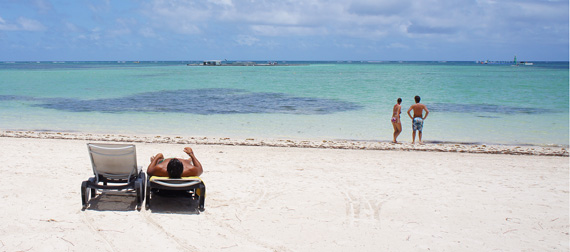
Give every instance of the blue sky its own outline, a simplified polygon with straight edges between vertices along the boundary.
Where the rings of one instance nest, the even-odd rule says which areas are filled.
[[[475,60],[511,60],[515,54],[519,60],[569,60],[569,0],[278,0],[71,0],[0,0],[0,61],[57,60],[194,60],[218,59],[239,60]]]

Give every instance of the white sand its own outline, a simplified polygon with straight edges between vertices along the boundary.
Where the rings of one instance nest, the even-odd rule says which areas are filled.
[[[4,217],[0,226],[0,251],[428,251],[569,251],[569,157],[565,156],[513,155],[390,150],[365,150],[209,145],[190,145],[205,168],[203,177],[207,187],[206,211],[198,213],[184,201],[174,198],[157,198],[151,210],[134,211],[135,197],[118,194],[98,195],[87,210],[81,211],[80,183],[92,174],[85,140],[43,139],[0,137],[0,201],[0,211]],[[151,155],[161,152],[166,156],[184,157],[183,144],[136,143],[139,165],[147,166]]]

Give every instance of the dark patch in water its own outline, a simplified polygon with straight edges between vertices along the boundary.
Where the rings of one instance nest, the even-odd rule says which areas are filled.
[[[460,104],[438,103],[433,104],[427,104],[429,111],[445,112],[468,113],[488,113],[511,114],[530,114],[547,113],[551,113],[555,111],[548,109],[535,108],[515,107],[498,105],[488,104]]]
[[[0,100],[28,100],[37,101],[41,103],[32,105],[44,108],[75,112],[105,112],[109,113],[124,112],[166,112],[200,114],[206,115],[211,114],[236,114],[259,113],[306,114],[324,114],[361,109],[362,106],[349,102],[328,99],[309,97],[296,97],[281,93],[250,93],[244,90],[236,89],[198,89],[194,90],[183,90],[150,92],[117,98],[86,100],[59,98],[51,98],[37,99],[19,96],[0,96]]]
[[[25,101],[34,101],[39,100],[32,97],[25,96],[9,95],[0,95],[0,101],[10,101],[14,100]]]

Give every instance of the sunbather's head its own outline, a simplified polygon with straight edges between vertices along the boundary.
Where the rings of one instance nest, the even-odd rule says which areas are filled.
[[[167,166],[167,171],[169,175],[170,178],[180,178],[184,168],[183,163],[179,160],[175,158],[174,158],[170,160]]]

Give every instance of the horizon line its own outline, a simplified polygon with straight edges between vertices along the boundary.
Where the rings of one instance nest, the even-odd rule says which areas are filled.
[[[394,62],[486,62],[484,61],[493,62],[515,62],[512,60],[442,60],[280,60],[253,60],[249,59],[225,60],[219,60],[225,62],[291,62],[358,62],[371,63]],[[120,63],[155,62],[197,62],[210,61],[208,60],[0,60],[0,63],[47,63],[70,62],[116,62]],[[569,60],[517,60],[517,62],[570,62]]]

